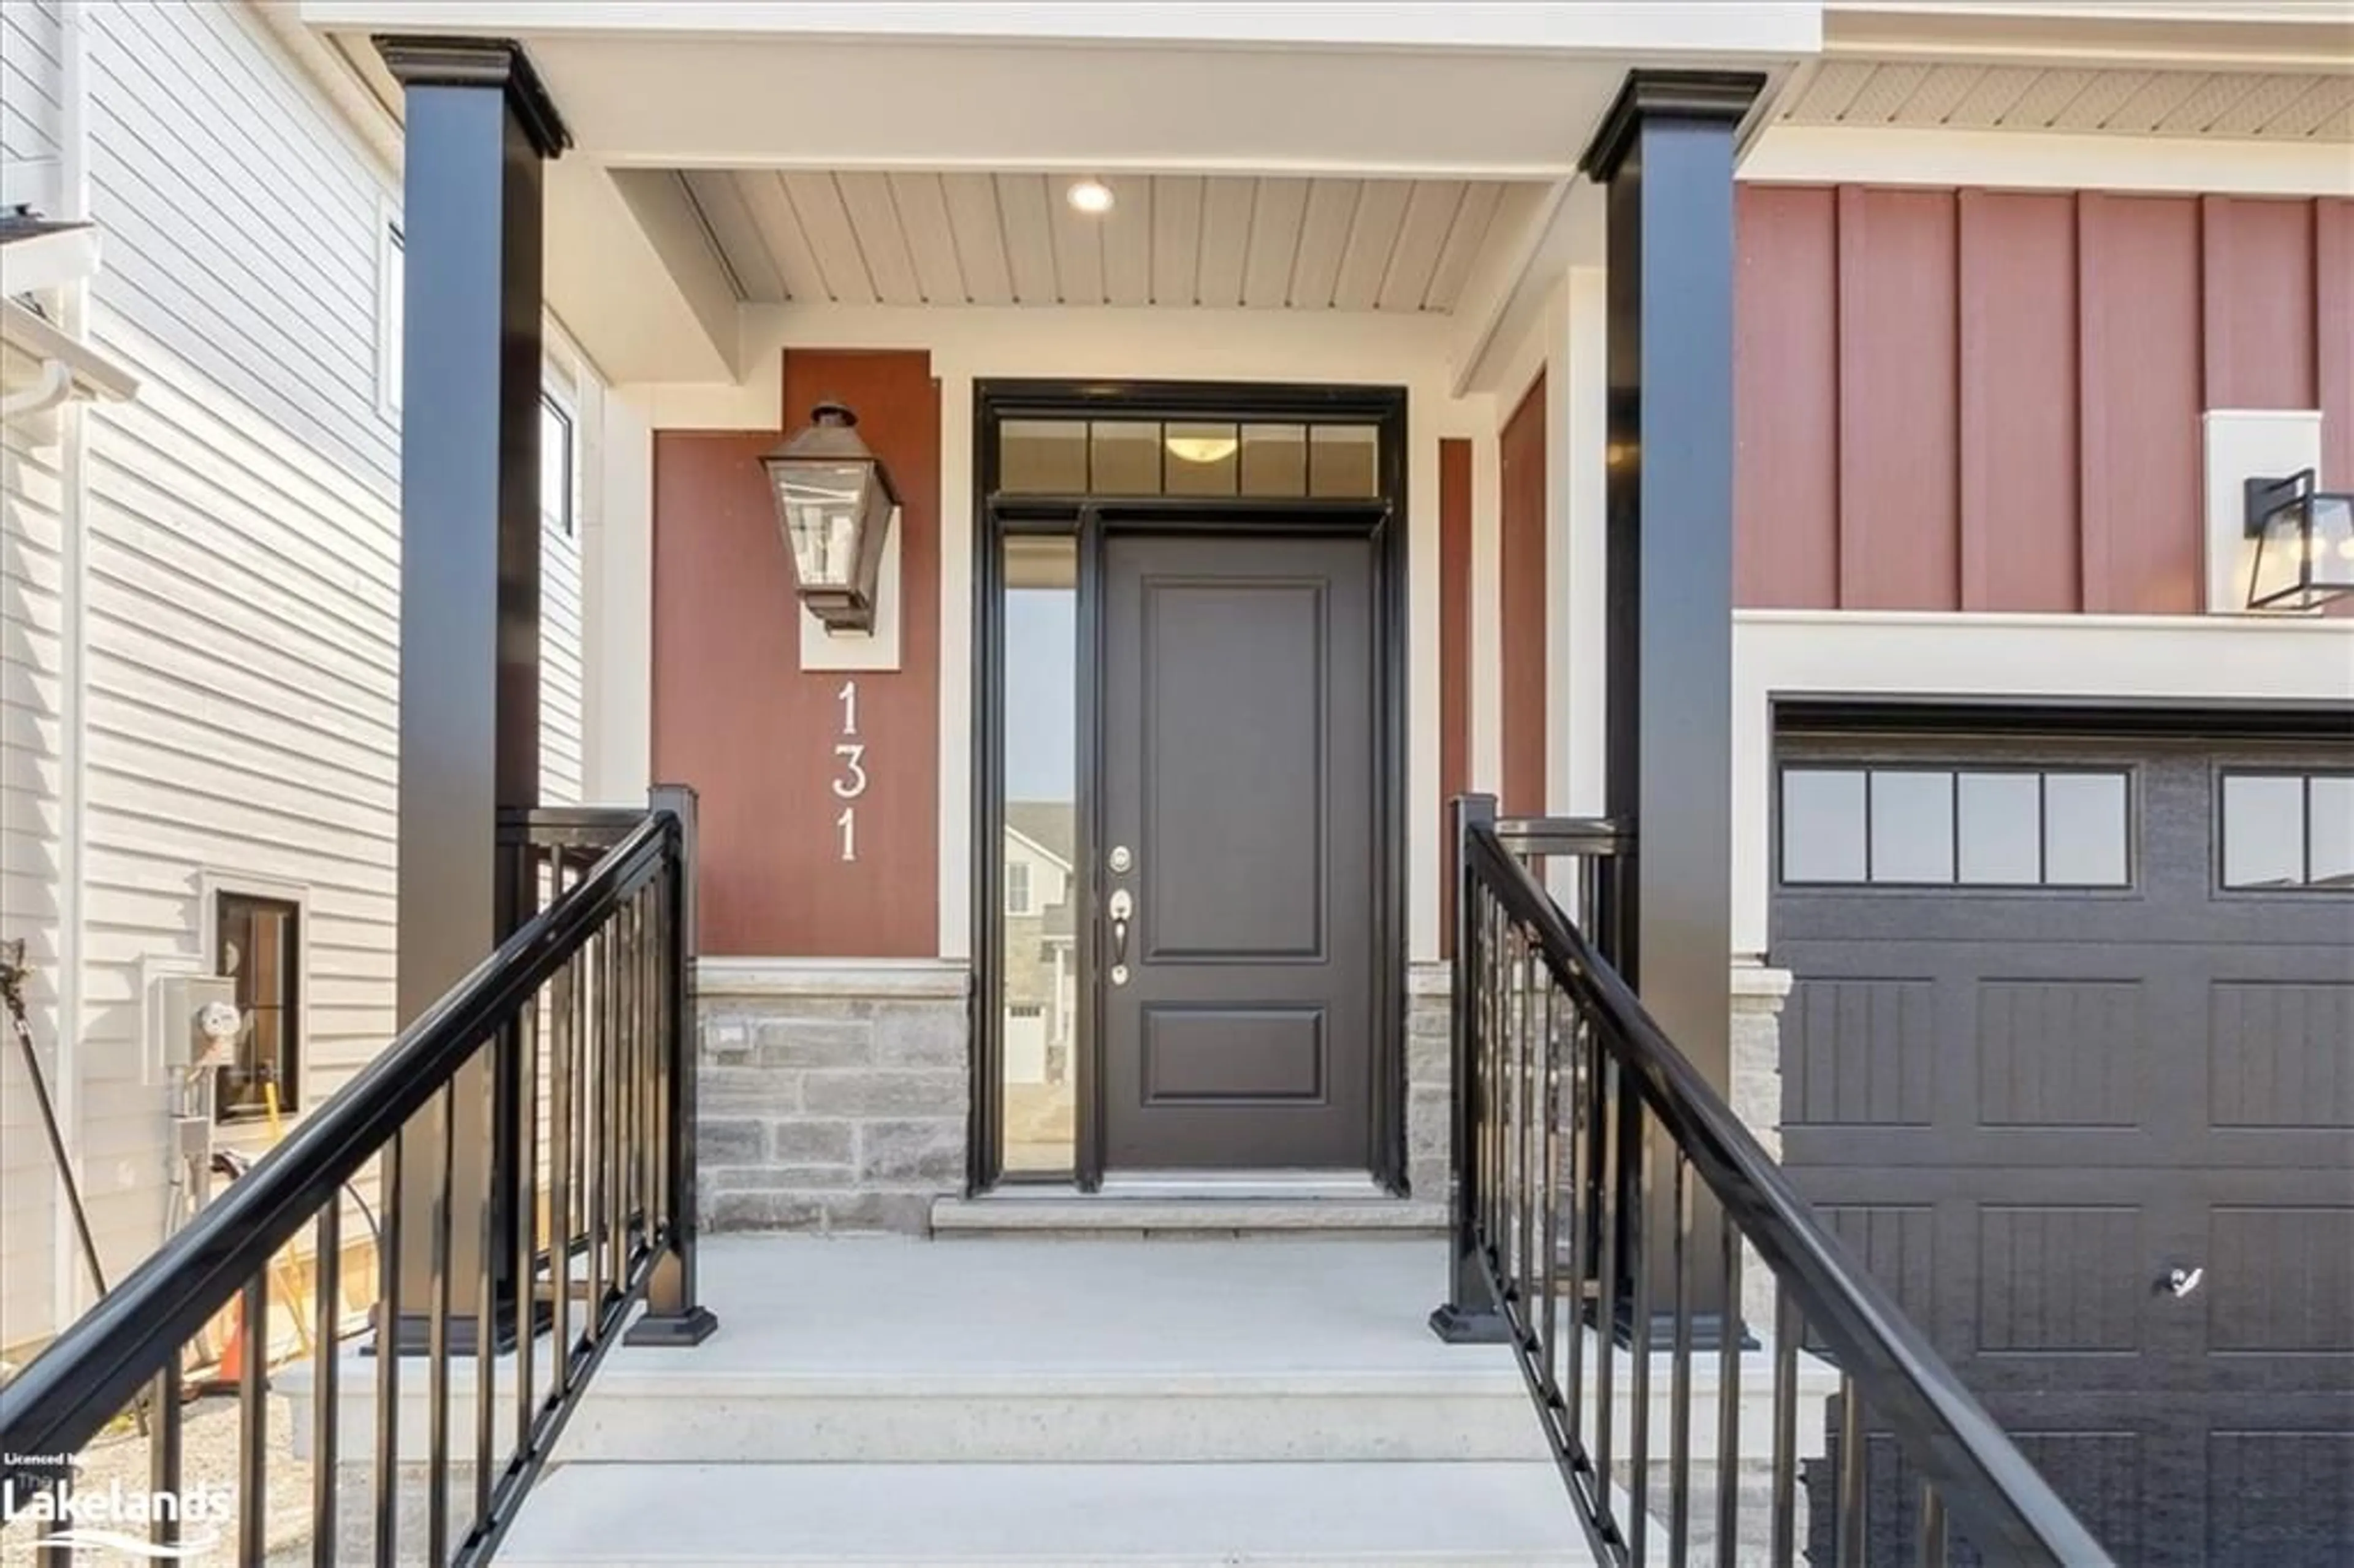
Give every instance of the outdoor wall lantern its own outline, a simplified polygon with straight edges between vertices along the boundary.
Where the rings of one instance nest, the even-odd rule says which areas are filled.
[[[2284,479],[2249,478],[2245,482],[2246,533],[2253,546],[2248,604],[2251,609],[2313,609],[2354,593],[2354,494],[2317,492],[2316,471],[2308,468]]]
[[[871,632],[875,627],[876,588],[885,538],[899,499],[886,468],[856,434],[857,414],[845,405],[828,400],[811,409],[811,422],[760,460],[769,475],[781,532],[793,561],[800,602],[832,632]]]

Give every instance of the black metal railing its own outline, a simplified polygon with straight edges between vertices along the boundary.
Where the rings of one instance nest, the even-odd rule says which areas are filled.
[[[1454,927],[1455,1271],[1433,1327],[1453,1340],[1498,1339],[1511,1343],[1592,1549],[1610,1564],[1795,1563],[1797,1552],[1841,1567],[1907,1558],[1935,1565],[1967,1554],[2002,1564],[2105,1564],[2105,1552],[1910,1321],[1833,1235],[1720,1095],[1665,1035],[1610,960],[1628,840],[1608,822],[1561,820],[1498,821],[1490,797],[1455,801],[1459,885]],[[1802,1479],[1799,1405],[1819,1399],[1829,1426]],[[1761,1375],[1767,1398],[1744,1420],[1744,1376]],[[1744,1321],[1744,1295],[1771,1326]],[[1744,1293],[1744,1267],[1766,1273]]]
[[[495,1552],[600,1363],[617,1340],[692,1344],[714,1326],[695,1294],[692,792],[663,789],[650,810],[511,812],[498,829],[513,935],[367,1065],[0,1390],[0,1481],[18,1521],[32,1520],[45,1545],[112,1531],[184,1549],[217,1533],[229,1559],[479,1563]],[[376,1185],[373,1358],[345,1365],[339,1331],[355,1280],[346,1280],[345,1194]],[[235,1304],[235,1412],[186,1404],[191,1349]],[[273,1293],[311,1330],[308,1366],[276,1372],[281,1391],[306,1375],[309,1387],[271,1422]],[[191,1434],[202,1429],[208,1445],[233,1438],[234,1486],[190,1464]],[[289,1282],[308,1242],[308,1312]],[[285,1452],[288,1417],[310,1432],[301,1460]],[[147,1499],[134,1525],[120,1515],[126,1489]],[[372,1422],[346,1387],[347,1375],[373,1393]]]

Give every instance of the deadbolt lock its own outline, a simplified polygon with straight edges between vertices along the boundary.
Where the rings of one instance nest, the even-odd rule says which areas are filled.
[[[1110,850],[1108,859],[1108,869],[1115,874],[1125,874],[1132,868],[1133,858],[1127,845],[1117,845]]]

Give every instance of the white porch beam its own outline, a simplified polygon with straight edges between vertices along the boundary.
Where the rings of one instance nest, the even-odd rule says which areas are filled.
[[[547,165],[545,272],[549,306],[607,378],[613,382],[734,382],[737,373],[737,302],[733,287],[674,176],[604,169],[588,157],[567,156]]]

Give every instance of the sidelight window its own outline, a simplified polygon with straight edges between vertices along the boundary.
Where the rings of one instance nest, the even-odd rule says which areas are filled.
[[[2126,770],[1809,765],[1787,767],[1780,777],[1782,881],[1788,885],[2094,888],[2128,886],[2131,864],[2128,774]]]

